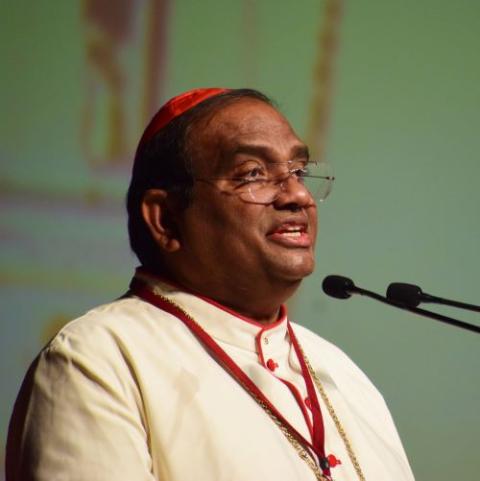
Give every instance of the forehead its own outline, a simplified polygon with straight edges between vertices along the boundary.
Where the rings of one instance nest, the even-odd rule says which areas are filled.
[[[288,122],[275,108],[264,102],[255,99],[245,98],[223,106],[197,125],[191,139],[194,147],[194,161],[198,167],[213,169],[230,160],[241,146],[255,146],[262,147],[274,160],[283,161],[301,148],[305,149],[303,142],[299,139]]]

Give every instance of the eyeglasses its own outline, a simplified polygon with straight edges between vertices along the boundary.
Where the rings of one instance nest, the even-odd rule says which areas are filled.
[[[326,162],[304,161],[272,162],[263,163],[255,161],[248,162],[240,169],[239,173],[231,177],[205,178],[194,178],[198,181],[209,183],[224,193],[231,195],[236,195],[243,201],[248,203],[269,204],[275,201],[283,191],[285,191],[291,178],[306,188],[315,200],[323,202],[329,194],[335,179],[331,165]],[[282,166],[287,166],[286,172]]]

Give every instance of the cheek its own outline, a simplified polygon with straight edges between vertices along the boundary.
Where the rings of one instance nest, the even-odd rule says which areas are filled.
[[[236,196],[222,194],[214,191],[214,195],[206,195],[198,197],[195,210],[192,213],[207,224],[214,229],[218,229],[218,233],[226,235],[241,232],[246,233],[250,230],[254,231],[262,222],[262,206],[245,203]]]
[[[242,244],[248,244],[250,240],[257,239],[261,230],[261,211],[253,206],[244,203],[232,196],[220,196],[214,200],[207,196],[198,195],[187,209],[182,220],[181,233],[183,239],[195,239],[195,244],[201,244],[204,248],[217,246],[221,249],[226,245],[232,245],[232,249],[241,249]]]
[[[242,205],[239,206],[234,204],[211,213],[213,226],[217,235],[221,237],[233,245],[238,249],[247,248],[251,248],[258,242],[261,237],[262,227],[262,217],[260,213],[252,212],[252,209],[246,208]]]

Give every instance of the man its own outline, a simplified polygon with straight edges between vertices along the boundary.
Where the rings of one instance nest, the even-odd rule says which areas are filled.
[[[42,480],[217,480],[414,480],[409,465],[384,400],[367,378],[339,349],[300,326],[288,321],[284,304],[314,267],[314,247],[317,227],[315,197],[325,198],[332,180],[322,166],[308,160],[308,150],[284,118],[260,92],[249,90],[198,89],[173,98],[159,111],[145,131],[138,148],[127,202],[131,245],[143,265],[136,273],[129,294],[68,324],[47,346],[26,378],[12,418],[7,454],[7,481]]]

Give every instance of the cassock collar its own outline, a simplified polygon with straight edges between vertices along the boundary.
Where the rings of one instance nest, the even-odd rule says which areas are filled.
[[[157,276],[142,268],[138,268],[135,274],[135,278],[147,283],[154,293],[165,297],[174,302],[187,311],[204,330],[217,341],[231,345],[238,348],[258,353],[258,347],[260,343],[268,344],[268,352],[284,352],[289,343],[287,327],[288,323],[286,306],[282,305],[280,309],[278,320],[271,324],[263,324],[243,316],[228,308],[210,299],[188,292],[183,288]]]

